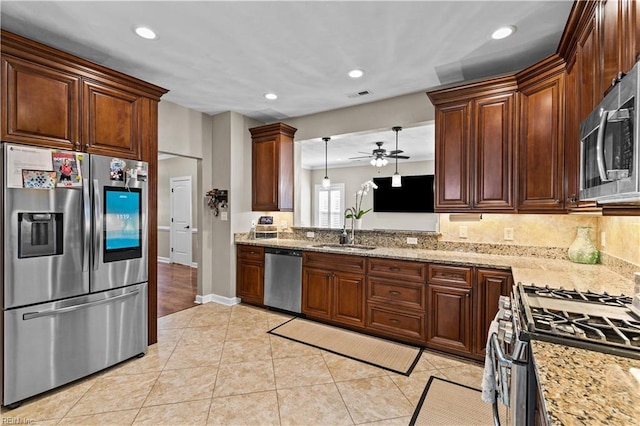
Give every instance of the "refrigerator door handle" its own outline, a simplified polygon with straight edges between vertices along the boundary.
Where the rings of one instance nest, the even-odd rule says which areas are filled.
[[[84,235],[83,244],[82,267],[82,271],[87,271],[89,266],[89,258],[91,239],[91,207],[90,200],[89,179],[83,179],[83,205]]]
[[[93,270],[98,270],[99,264],[99,259],[100,249],[102,242],[102,212],[101,214],[102,204],[99,188],[99,182],[96,178],[93,181],[93,190],[94,198],[93,196],[94,206],[94,233]]]
[[[63,308],[43,311],[37,312],[32,312],[23,314],[23,320],[27,320],[49,316],[54,316],[59,314],[71,312],[103,304],[110,303],[114,301],[131,297],[136,296],[141,292],[139,290],[135,290],[135,291],[105,299],[72,306]]]

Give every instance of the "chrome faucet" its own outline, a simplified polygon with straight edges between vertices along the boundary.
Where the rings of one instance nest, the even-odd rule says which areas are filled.
[[[352,245],[353,245],[355,241],[354,238],[355,225],[354,227],[355,219],[355,212],[354,208],[350,207],[345,210],[344,215],[345,223],[343,228],[346,232],[346,224],[347,214],[351,213],[351,234],[347,239],[347,244]]]

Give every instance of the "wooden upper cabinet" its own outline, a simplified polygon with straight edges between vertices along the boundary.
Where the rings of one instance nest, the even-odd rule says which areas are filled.
[[[486,210],[513,210],[515,206],[514,201],[513,163],[514,135],[515,92],[510,92],[503,94],[486,96],[474,100],[473,107],[475,123],[473,143],[475,177],[473,200],[475,209]]]
[[[563,60],[556,55],[552,56],[517,75],[519,84],[520,98],[518,164],[518,210],[524,212],[564,212],[564,90],[565,72]]]
[[[65,149],[74,149],[79,140],[80,112],[79,108],[80,78],[58,69],[41,65],[3,54],[1,63],[2,69],[2,110],[2,140],[13,142],[48,146]]]
[[[436,141],[435,148],[436,156],[435,172],[436,176],[435,201],[435,210],[441,212],[466,210],[471,208],[469,172],[470,156],[470,136],[469,132],[470,118],[470,102],[464,101],[439,106],[436,110]]]
[[[167,90],[2,30],[1,60],[2,80],[2,104],[1,137],[5,141],[55,148],[68,149],[117,157],[149,161],[142,148],[143,143],[153,143],[157,152],[157,102]]]
[[[293,139],[296,129],[281,122],[249,129],[252,136],[252,211],[293,211],[294,176]]]
[[[509,76],[466,85],[435,90],[428,94],[436,108],[435,118],[436,124],[436,212],[483,211],[513,211],[515,207],[514,200],[513,165],[514,145],[514,123],[516,99],[516,82],[514,76]]]
[[[83,144],[87,152],[136,159],[140,157],[140,129],[142,97],[129,92],[88,81],[83,81],[84,109]]]

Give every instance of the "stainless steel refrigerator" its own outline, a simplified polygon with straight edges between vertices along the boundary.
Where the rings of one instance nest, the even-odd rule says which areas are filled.
[[[2,303],[2,406],[14,405],[27,398],[78,379],[132,357],[147,353],[147,213],[147,163],[111,157],[2,143],[2,227],[0,233],[3,249],[0,265],[3,280]]]

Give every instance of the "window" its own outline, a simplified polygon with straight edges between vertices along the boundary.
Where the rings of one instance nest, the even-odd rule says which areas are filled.
[[[323,188],[322,185],[315,185],[315,206],[314,219],[315,227],[322,228],[341,228],[343,225],[343,215],[345,207],[344,195],[345,189],[344,184],[333,184],[327,189]]]

